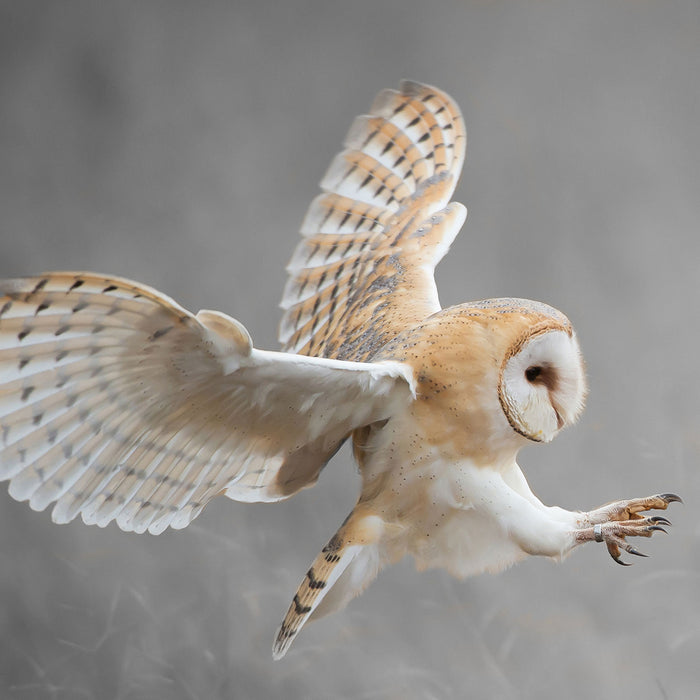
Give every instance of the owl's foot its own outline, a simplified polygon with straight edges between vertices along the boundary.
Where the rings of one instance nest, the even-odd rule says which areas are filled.
[[[651,497],[613,502],[586,514],[584,521],[593,527],[585,527],[577,532],[576,538],[580,542],[593,541],[604,542],[611,557],[619,564],[627,566],[628,564],[620,559],[622,551],[638,556],[646,556],[630,544],[624,538],[636,536],[650,537],[657,531],[666,532],[663,526],[670,526],[672,522],[661,516],[643,516],[641,512],[657,509],[665,510],[671,502],[682,502],[681,498],[674,494],[660,494]]]

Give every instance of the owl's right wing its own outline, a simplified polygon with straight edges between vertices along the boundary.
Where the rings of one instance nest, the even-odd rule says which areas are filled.
[[[201,311],[195,316],[155,290],[132,282],[85,273],[50,273],[42,276],[0,282],[0,480],[10,479],[10,495],[40,511],[55,502],[53,521],[66,522],[81,514],[84,522],[105,525],[114,519],[123,530],[160,532],[167,527],[184,528],[218,493],[243,501],[275,501],[314,483],[324,465],[354,428],[387,418],[412,395],[410,371],[398,363],[355,363],[256,350],[242,324],[218,312]]]
[[[289,278],[281,304],[285,311],[278,336],[286,351],[357,361],[370,360],[374,353],[397,333],[421,321],[441,308],[432,272],[465,221],[466,209],[459,203],[448,204],[460,175],[466,148],[466,132],[458,106],[447,94],[427,85],[404,81],[399,89],[380,92],[367,115],[356,118],[345,140],[346,148],[333,161],[321,183],[323,193],[312,202],[301,228],[302,238],[288,266]]]

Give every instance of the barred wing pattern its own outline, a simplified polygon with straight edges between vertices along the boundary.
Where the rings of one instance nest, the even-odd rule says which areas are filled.
[[[381,91],[373,103],[369,115],[357,117],[346,138],[345,149],[333,161],[321,183],[323,193],[313,201],[301,227],[302,239],[287,268],[290,276],[281,303],[285,311],[280,328],[279,338],[286,351],[364,362],[398,332],[441,309],[432,272],[465,221],[466,209],[458,202],[448,205],[461,171],[466,147],[466,133],[459,109],[448,95],[430,86],[404,81],[398,90]]]
[[[81,513],[84,522],[103,526],[114,519],[123,530],[158,534],[167,527],[184,528],[219,493],[243,501],[278,501],[313,483],[327,460],[352,429],[389,416],[411,393],[405,368],[393,363],[360,364],[255,350],[242,324],[218,312],[201,311],[195,316],[155,290],[126,280],[83,273],[51,273],[43,276],[0,282],[0,480],[11,479],[10,494],[39,511],[56,502],[52,515],[55,522],[68,522]]]

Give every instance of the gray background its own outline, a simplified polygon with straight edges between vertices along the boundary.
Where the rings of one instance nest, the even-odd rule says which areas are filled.
[[[472,698],[696,697],[700,673],[700,560],[694,511],[699,491],[698,295],[700,160],[700,2],[605,0],[494,2],[287,0],[283,2],[45,2],[0,3],[0,274],[7,276],[53,269],[86,269],[132,277],[161,289],[192,309],[219,308],[243,321],[259,347],[274,348],[283,273],[308,202],[355,114],[365,111],[376,93],[406,77],[436,84],[455,96],[464,113],[470,137],[466,169],[455,197],[471,210],[465,229],[438,270],[443,305],[490,296],[524,296],[552,303],[574,320],[587,358],[591,392],[584,419],[550,446],[526,449],[519,460],[542,500],[571,508],[588,508],[616,498],[676,490],[687,503],[672,510],[673,532],[639,544],[652,557],[626,569],[614,565],[601,546],[585,546],[562,565],[533,559],[500,575],[456,581],[440,570],[418,574],[408,560],[385,572],[348,610],[308,627],[283,662],[269,658],[273,633],[309,563],[354,503],[359,481],[344,451],[314,489],[278,506],[214,502],[189,529],[156,537],[86,527],[79,522],[59,527],[0,492],[0,698]]]

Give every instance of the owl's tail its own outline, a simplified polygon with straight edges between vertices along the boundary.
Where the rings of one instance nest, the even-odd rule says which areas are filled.
[[[285,617],[277,633],[273,647],[273,659],[279,659],[284,656],[298,633],[309,618],[316,619],[331,612],[341,609],[354,597],[363,591],[376,576],[382,564],[379,545],[386,524],[379,517],[357,506],[315,559],[298,588]]]

